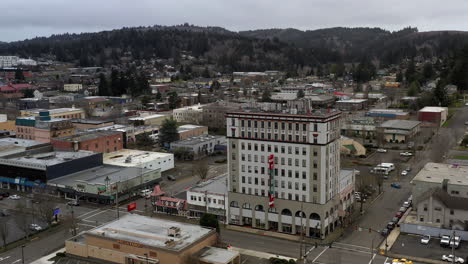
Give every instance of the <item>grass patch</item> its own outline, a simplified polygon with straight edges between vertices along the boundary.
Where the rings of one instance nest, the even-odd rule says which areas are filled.
[[[468,160],[468,156],[453,156],[453,159],[466,160]]]

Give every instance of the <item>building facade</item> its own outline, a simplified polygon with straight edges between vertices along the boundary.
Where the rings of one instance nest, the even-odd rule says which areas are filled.
[[[173,116],[176,121],[181,123],[185,123],[200,124],[202,117],[203,112],[202,109],[203,106],[199,105],[194,105],[196,106],[190,106],[179,108],[173,110]]]
[[[183,140],[188,138],[197,136],[206,135],[208,134],[208,127],[204,126],[192,125],[182,125],[177,128],[179,137],[179,140]]]
[[[80,108],[76,108],[72,107],[73,108],[60,108],[47,110],[39,109],[34,109],[24,110],[20,111],[20,115],[23,116],[39,116],[41,112],[48,112],[49,116],[52,118],[71,118],[75,119],[80,118],[85,118],[85,114],[84,110]]]
[[[80,150],[87,150],[95,152],[107,153],[117,151],[123,149],[123,136],[122,132],[114,131],[94,131],[92,132],[83,132],[73,135],[56,138],[52,139],[51,143],[53,144],[56,149],[61,150],[73,151]]]
[[[265,112],[232,112],[227,114],[228,160],[228,197],[229,201],[228,216],[229,224],[238,225],[293,234],[299,233],[303,229],[306,236],[317,237],[324,237],[335,230],[342,218],[339,214],[340,208],[340,142],[340,112],[329,110],[327,111],[316,111],[310,114],[292,114]]]
[[[227,195],[227,175],[225,174],[198,184],[198,185],[192,188],[187,191],[187,196],[188,210],[191,217],[201,217],[205,214],[208,213],[216,215],[219,221],[225,222],[227,218],[227,209],[229,205]]]
[[[180,140],[170,143],[170,149],[174,152],[181,151],[185,152],[190,155],[192,159],[199,159],[208,155],[215,153],[216,148],[226,144],[226,137],[222,136],[202,135],[203,136],[193,137],[184,140]]]
[[[432,125],[440,127],[441,126],[445,123],[448,117],[448,108],[446,107],[425,107],[418,111],[418,120],[422,122],[426,125]]]

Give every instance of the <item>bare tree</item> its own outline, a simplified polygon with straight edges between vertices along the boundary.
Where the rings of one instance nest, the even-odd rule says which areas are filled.
[[[205,160],[200,160],[193,165],[193,173],[199,176],[201,180],[205,180],[207,178],[209,170],[208,162]]]
[[[15,222],[19,229],[24,232],[26,238],[29,238],[30,232],[30,223],[31,225],[30,219],[28,216],[30,209],[27,208],[26,204],[26,200],[18,200],[18,204],[17,202],[16,207],[15,209],[20,213],[15,218]]]
[[[9,231],[8,224],[6,219],[1,219],[0,222],[0,238],[1,238],[3,242],[3,246],[5,249],[6,245],[6,241],[8,236]]]
[[[42,200],[41,201],[37,206],[38,210],[38,217],[43,221],[49,226],[53,223],[54,211],[56,208],[56,204],[53,202],[49,200],[44,200],[46,199]]]

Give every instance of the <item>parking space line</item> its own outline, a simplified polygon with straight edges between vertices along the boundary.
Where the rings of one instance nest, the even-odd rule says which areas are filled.
[[[100,214],[104,213],[110,210],[111,209],[106,209],[108,210],[104,210],[90,216],[85,217],[87,218],[81,219],[85,221],[91,221],[89,220],[88,219]]]
[[[369,260],[369,264],[371,264],[373,261],[376,255],[375,253],[374,253],[370,261]]]
[[[88,224],[80,223],[76,224],[79,225],[86,226],[90,227],[93,227],[94,228],[98,226]]]
[[[387,256],[384,262],[384,264],[387,264],[388,257]]]
[[[76,218],[80,218],[88,214],[93,213],[102,209],[96,209],[91,211],[90,211],[79,216]]]
[[[311,261],[314,262],[328,249],[329,249],[329,247],[325,247],[322,252],[321,252]]]

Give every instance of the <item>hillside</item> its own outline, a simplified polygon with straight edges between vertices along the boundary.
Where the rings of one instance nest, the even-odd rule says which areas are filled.
[[[92,33],[56,35],[9,43],[0,43],[0,54],[14,54],[24,57],[39,57],[45,55],[54,55],[57,60],[77,63],[82,66],[120,64],[123,56],[135,60],[158,58],[174,58],[177,64],[181,54],[189,54],[213,65],[221,72],[240,71],[258,71],[274,69],[285,70],[295,69],[300,66],[309,66],[314,67],[321,64],[344,62],[360,62],[366,60],[379,61],[382,65],[400,63],[402,59],[417,56],[421,56],[426,58],[451,56],[454,51],[460,49],[468,40],[468,33],[455,31],[419,32],[413,27],[394,32],[390,32],[379,28],[334,28],[305,31],[294,29],[268,29],[234,32],[218,27],[202,27],[184,24],[175,26],[161,26],[128,28]]]

